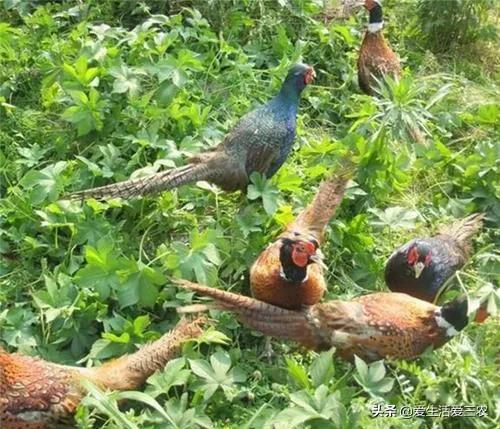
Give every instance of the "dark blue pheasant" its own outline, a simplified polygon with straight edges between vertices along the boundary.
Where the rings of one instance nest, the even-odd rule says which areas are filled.
[[[420,299],[431,302],[435,301],[445,283],[458,270],[463,267],[469,258],[471,251],[471,239],[481,228],[484,215],[477,213],[459,220],[448,226],[442,227],[437,235],[429,238],[415,238],[396,250],[388,259],[385,269],[385,281],[390,290],[394,292],[402,292]]]
[[[96,198],[100,199],[120,197],[126,198],[160,192],[198,181],[203,180],[213,183],[226,191],[246,190],[251,173],[259,172],[269,178],[275,174],[285,161],[291,151],[296,131],[296,120],[300,96],[303,90],[315,77],[314,68],[305,64],[296,64],[290,70],[278,94],[265,104],[243,116],[221,143],[212,149],[192,157],[187,165],[176,169],[155,174],[147,177],[129,180],[114,184],[81,191],[71,194],[71,198]]]

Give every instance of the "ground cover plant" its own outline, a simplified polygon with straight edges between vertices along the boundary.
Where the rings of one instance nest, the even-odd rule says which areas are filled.
[[[441,224],[477,211],[486,213],[485,227],[475,240],[475,256],[453,280],[449,297],[461,290],[487,302],[492,313],[498,305],[500,201],[500,115],[498,85],[498,6],[493,1],[409,2],[385,1],[386,36],[402,61],[403,79],[382,81],[379,97],[362,96],[357,86],[355,61],[367,17],[363,12],[341,19],[336,3],[313,0],[116,1],[54,2],[7,0],[0,7],[0,345],[9,350],[16,350],[60,363],[89,365],[133,350],[171,328],[178,319],[176,307],[192,303],[192,294],[176,288],[170,279],[177,276],[235,292],[248,293],[248,269],[258,254],[311,198],[320,180],[347,155],[359,167],[329,228],[323,249],[328,267],[328,299],[385,290],[382,268],[391,252],[411,236],[431,234]],[[272,342],[276,355],[270,363],[261,357],[265,338],[239,325],[231,315],[213,311],[214,328],[184,350],[184,355],[150,378],[143,392],[108,393],[91,386],[76,416],[77,427],[131,428],[246,427],[375,428],[379,427],[492,428],[499,425],[498,330],[494,319],[470,327],[442,348],[412,362],[345,363],[335,358],[335,350],[318,354],[304,351],[289,342]],[[272,181],[255,174],[246,196],[225,194],[212,185],[188,186],[145,199],[77,202],[61,198],[68,192],[127,179],[137,168],[143,174],[181,165],[183,157],[216,144],[240,116],[275,93],[291,64],[301,59],[316,67],[317,79],[303,94],[294,153]],[[389,404],[400,406],[486,405],[487,416],[372,417],[372,408]],[[416,145],[411,136],[417,129],[424,142]]]

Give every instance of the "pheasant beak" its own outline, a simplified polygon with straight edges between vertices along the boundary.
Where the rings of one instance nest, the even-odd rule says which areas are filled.
[[[423,271],[425,267],[425,264],[422,262],[418,262],[413,265],[414,272],[415,274],[415,278],[418,279]]]
[[[321,252],[321,251],[318,250],[315,254],[311,255],[309,259],[320,266],[321,267],[325,270],[327,270],[327,266],[326,265],[323,261],[323,256]]]

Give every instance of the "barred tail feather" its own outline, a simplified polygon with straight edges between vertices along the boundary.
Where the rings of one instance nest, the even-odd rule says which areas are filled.
[[[442,227],[438,233],[449,236],[456,240],[461,247],[469,254],[471,244],[470,240],[482,227],[484,217],[485,217],[484,213],[475,213],[455,222],[451,225]]]
[[[173,282],[182,287],[196,292],[202,295],[214,298],[216,308],[235,313],[240,321],[245,325],[259,331],[264,334],[278,338],[291,340],[308,345],[314,337],[314,334],[310,332],[311,328],[305,313],[301,311],[296,311],[284,309],[252,298],[209,287],[183,280],[176,280]]]
[[[127,355],[107,363],[99,367],[86,369],[82,374],[96,383],[106,388],[116,390],[127,390],[139,388],[146,380],[150,376],[156,371],[163,368],[168,362],[179,354],[185,342],[198,337],[203,333],[203,329],[207,322],[206,316],[199,316],[194,319],[181,319],[173,329],[154,342],[146,345],[133,354]]]
[[[289,314],[294,312],[245,296],[222,290],[179,279],[176,279],[172,281],[179,286],[209,297],[213,299],[218,308],[235,312],[243,315],[249,317],[259,316],[266,317],[281,321],[286,319]]]
[[[302,230],[307,229],[315,234],[321,239],[325,228],[335,212],[337,207],[341,203],[348,181],[352,174],[352,166],[346,166],[321,183],[317,192],[312,201],[298,216],[295,221],[288,226],[287,230]]]
[[[84,199],[88,198],[105,199],[117,198],[119,197],[127,199],[128,198],[152,194],[171,189],[190,183],[206,179],[210,170],[204,163],[200,164],[191,164],[172,170],[151,175],[146,177],[128,180],[121,182],[91,189],[80,191],[70,194],[69,199]]]
[[[204,312],[212,310],[222,310],[223,308],[214,303],[210,303],[206,304],[198,303],[200,304],[194,304],[181,306],[176,308],[177,313],[180,314],[187,314]]]

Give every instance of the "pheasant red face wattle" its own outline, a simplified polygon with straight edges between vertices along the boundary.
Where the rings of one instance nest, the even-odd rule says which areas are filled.
[[[306,85],[308,85],[313,81],[316,76],[315,70],[311,67],[306,73],[304,77],[304,81]]]
[[[346,167],[322,182],[313,199],[294,221],[287,225],[282,234],[261,253],[250,270],[250,288],[254,298],[283,308],[295,310],[318,303],[321,299],[327,287],[324,275],[327,268],[323,261],[320,245],[324,237],[325,230],[337,207],[341,203],[346,186],[351,175],[351,169]],[[304,79],[310,67],[301,67],[299,79]]]
[[[316,248],[314,244],[310,242],[300,242],[295,244],[292,253],[292,257],[293,263],[299,267],[305,267],[309,264],[312,259],[310,259],[316,255]]]

